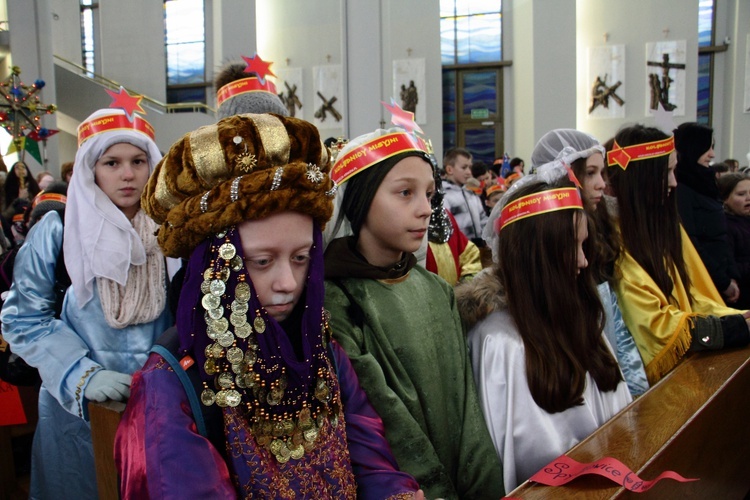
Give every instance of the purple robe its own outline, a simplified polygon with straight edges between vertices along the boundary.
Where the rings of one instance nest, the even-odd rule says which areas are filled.
[[[152,353],[143,369],[134,375],[130,398],[115,438],[115,461],[121,478],[121,498],[235,498],[239,496],[262,498],[359,498],[365,499],[410,498],[419,486],[409,474],[400,472],[385,437],[383,424],[364,393],[348,358],[339,345],[333,342],[333,349],[343,409],[336,427],[327,422],[322,429],[314,450],[300,459],[281,464],[264,448],[257,445],[247,422],[235,408],[223,408],[226,437],[230,445],[227,461],[197,429],[186,394],[180,382],[161,356]]]

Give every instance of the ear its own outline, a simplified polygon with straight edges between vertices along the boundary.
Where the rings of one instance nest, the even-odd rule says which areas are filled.
[[[448,176],[452,176],[453,172],[453,165],[451,164],[446,164],[445,167],[445,171]]]

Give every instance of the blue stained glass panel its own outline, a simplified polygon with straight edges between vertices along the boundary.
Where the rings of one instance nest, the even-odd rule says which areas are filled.
[[[712,32],[713,26],[714,4],[714,0],[699,0],[699,21],[698,25],[699,41],[699,47],[709,46],[713,45],[712,41],[713,39]]]
[[[448,151],[449,149],[457,146],[456,137],[456,123],[444,123],[443,128],[443,152]],[[438,157],[439,163],[443,159],[438,156]]]
[[[458,63],[469,63],[492,62],[501,60],[501,14],[483,14],[456,18],[456,34],[457,44],[456,58]]]
[[[698,89],[697,112],[697,122],[705,125],[709,125],[710,119],[710,114],[711,76],[710,72],[711,68],[711,54],[699,55],[698,68]]]
[[[472,153],[474,161],[480,160],[491,166],[495,158],[495,128],[483,128],[481,129],[468,129],[464,131],[465,143],[465,148]]]
[[[196,42],[167,46],[167,85],[197,83],[204,82],[205,50],[205,44],[202,42]]]
[[[454,18],[440,19],[441,37],[441,62],[445,65],[455,64],[455,22]]]
[[[497,97],[496,93],[497,81],[497,72],[493,69],[492,71],[465,73],[463,76],[463,108],[460,112],[464,115],[470,115],[472,109],[487,109],[491,115],[497,114]]]
[[[456,86],[456,71],[451,70],[443,71],[443,122],[456,122],[456,107],[457,109],[456,100],[457,93]]]

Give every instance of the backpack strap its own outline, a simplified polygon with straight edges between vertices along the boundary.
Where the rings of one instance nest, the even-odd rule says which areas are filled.
[[[187,372],[178,361],[175,355],[179,347],[179,339],[176,326],[172,326],[164,332],[153,346],[150,351],[159,354],[165,359],[179,379],[187,395],[194,418],[195,419],[198,431],[203,437],[208,437],[208,434],[200,402],[196,390],[196,386]]]
[[[226,445],[223,424],[223,414],[220,407],[213,405],[209,407],[202,404],[199,396],[203,390],[203,385],[197,365],[193,363],[185,370],[178,359],[179,343],[179,338],[176,325],[165,331],[151,348],[150,352],[154,352],[162,356],[168,363],[178,377],[187,395],[197,428],[198,432],[212,443],[215,448],[222,456],[226,458]]]

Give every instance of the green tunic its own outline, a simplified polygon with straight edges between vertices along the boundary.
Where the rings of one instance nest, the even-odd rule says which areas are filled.
[[[400,468],[416,478],[428,498],[498,499],[504,494],[502,469],[484,421],[474,383],[465,339],[451,286],[437,276],[417,266],[400,279],[385,280],[345,278],[326,282],[326,308],[330,311],[333,334],[349,355],[361,384],[384,423],[387,437]],[[349,298],[339,285],[343,286],[356,305],[352,307]]]

